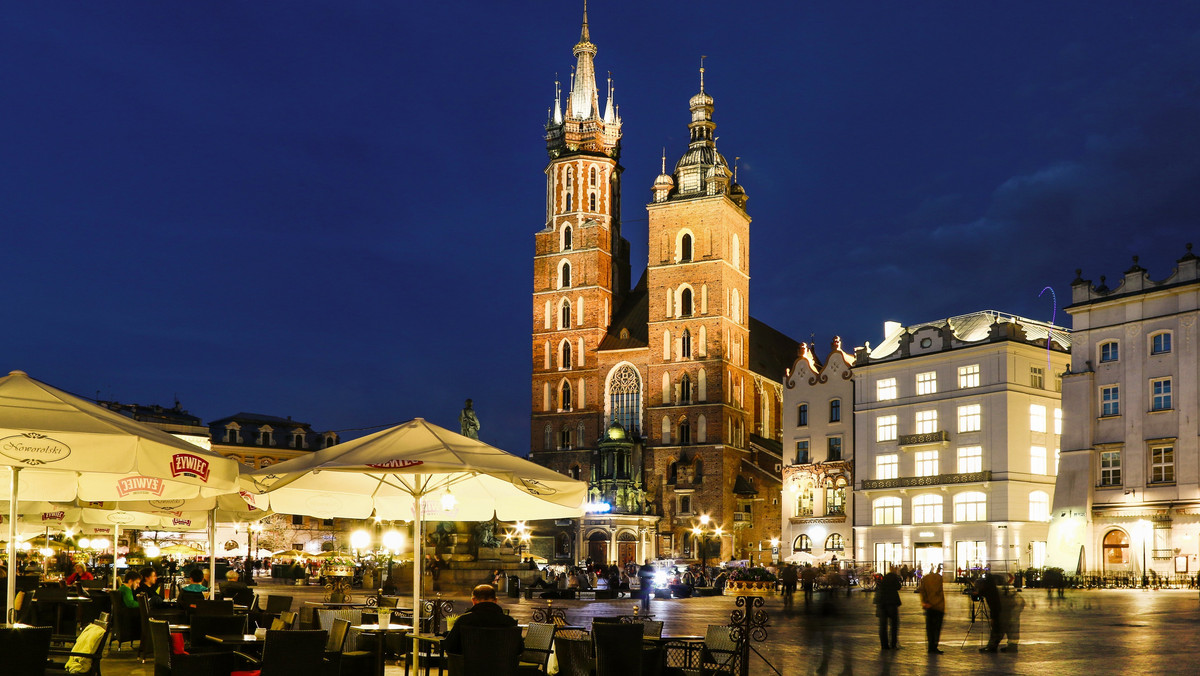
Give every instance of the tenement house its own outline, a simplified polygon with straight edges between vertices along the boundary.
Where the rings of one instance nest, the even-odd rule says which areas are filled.
[[[854,425],[853,421],[855,356],[842,350],[840,338],[835,338],[829,356],[820,363],[809,346],[801,343],[796,360],[784,377],[784,432],[785,465],[783,469],[782,542],[787,560],[802,563],[828,563],[853,557],[853,528],[848,515],[853,514],[854,456]]]
[[[532,319],[531,460],[590,483],[593,497],[606,496],[608,515],[653,516],[649,519],[588,518],[576,526],[558,525],[554,556],[624,564],[631,556],[697,558],[695,530],[706,515],[708,525],[722,528],[722,536],[700,539],[713,544],[710,559],[747,558],[779,534],[781,384],[777,380],[795,352],[796,342],[749,316],[749,218],[746,192],[716,145],[713,97],[704,90],[702,68],[699,92],[689,100],[688,146],[669,172],[665,157],[648,206],[648,261],[640,280],[631,287],[630,246],[621,234],[621,119],[610,81],[604,102],[598,93],[592,44],[585,12],[581,35],[573,50],[576,63],[565,106],[557,94],[547,120],[546,212],[535,240]],[[615,433],[614,422],[626,434],[622,443],[600,444]],[[622,465],[626,457],[641,467]]]
[[[1098,286],[1078,275],[1072,285],[1072,303],[1066,310],[1072,316],[1074,346],[1070,372],[1064,376],[1063,403],[1068,422],[1053,511],[1053,564],[1067,570],[1152,580],[1160,576],[1196,574],[1200,540],[1200,450],[1198,446],[1200,361],[1197,357],[1197,321],[1200,316],[1200,262],[1189,244],[1171,276],[1156,282],[1136,261],[1112,289],[1101,276]]]
[[[1071,340],[1061,327],[993,311],[982,311],[909,327],[887,321],[884,340],[878,347],[859,349],[855,366],[855,427],[857,471],[855,505],[856,557],[880,568],[902,564],[928,571],[943,565],[947,572],[986,568],[994,571],[1044,565],[1051,504],[1063,425],[1059,376],[1066,368]]]

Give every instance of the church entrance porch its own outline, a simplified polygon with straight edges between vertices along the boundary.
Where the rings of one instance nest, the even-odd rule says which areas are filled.
[[[600,532],[594,532],[588,537],[587,548],[587,558],[591,560],[593,564],[608,563],[609,543],[607,534]]]

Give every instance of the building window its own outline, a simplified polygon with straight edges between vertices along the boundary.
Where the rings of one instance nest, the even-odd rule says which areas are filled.
[[[981,405],[977,404],[958,406],[958,432],[978,432],[981,428]]]
[[[693,243],[691,234],[686,233],[681,237],[680,244],[679,258],[680,262],[691,262],[693,255]]]
[[[1174,452],[1173,445],[1163,445],[1151,447],[1151,483],[1173,483],[1175,480],[1174,469]]]
[[[939,472],[939,452],[936,450],[926,450],[924,451],[919,451],[915,454],[916,464],[916,476],[921,477],[925,477],[936,476]]]
[[[978,387],[980,384],[980,366],[977,364],[959,367],[958,371],[959,388],[967,388]]]
[[[955,496],[954,500],[955,522],[975,522],[986,521],[986,495],[981,492],[964,492]]]
[[[918,395],[922,395],[933,394],[937,392],[936,372],[930,372],[918,373],[916,376],[916,390]]]
[[[895,479],[898,478],[898,454],[885,454],[876,457],[876,476],[877,480]]]
[[[877,418],[877,442],[895,441],[897,439],[898,419],[897,415],[888,415]]]
[[[678,500],[679,514],[692,514],[691,496],[689,495],[679,495]]]
[[[805,534],[801,534],[796,540],[792,551],[811,552],[812,546],[811,538]]]
[[[808,424],[808,404],[801,404],[797,406],[797,427],[806,427]]]
[[[1041,568],[1045,566],[1047,555],[1047,541],[1031,541],[1031,565],[1035,568]]]
[[[568,192],[565,198],[565,212],[572,212],[572,207],[573,197],[572,193]]]
[[[235,427],[227,427],[225,431],[225,442],[233,444],[241,443],[239,429]]]
[[[572,228],[569,226],[565,226],[563,230],[562,243],[562,251],[568,251],[572,249]]]
[[[570,428],[564,425],[560,432],[559,449],[568,450],[572,448],[572,432]]]
[[[1047,474],[1047,463],[1046,448],[1039,446],[1031,446],[1030,451],[1030,468],[1031,473],[1036,474],[1043,475]]]
[[[572,349],[570,341],[564,340],[561,344],[560,348],[559,363],[559,370],[569,370],[572,366]]]
[[[1100,485],[1105,487],[1122,486],[1121,452],[1119,451],[1102,451],[1100,454]]]
[[[1152,396],[1151,405],[1151,411],[1171,410],[1172,406],[1172,384],[1170,378],[1151,380],[1151,392]]]
[[[937,410],[916,411],[916,434],[931,434],[937,431]]]
[[[692,404],[692,387],[690,377],[686,372],[680,377],[679,387],[680,389],[678,403],[683,404]]]
[[[553,432],[551,424],[546,424],[544,431],[544,450],[553,450]]]
[[[1171,342],[1171,333],[1166,332],[1156,334],[1151,337],[1151,354],[1154,355],[1170,353],[1172,349]]]
[[[1034,491],[1030,494],[1029,501],[1029,520],[1048,522],[1050,519],[1050,503],[1049,496],[1046,492],[1040,491]]]
[[[327,434],[324,439],[324,447],[326,448],[331,447],[337,444],[337,439],[336,435],[332,434]]]
[[[913,514],[912,523],[916,524],[943,523],[943,500],[940,495],[926,494],[917,496],[913,500]]]
[[[838,478],[834,485],[826,487],[826,515],[845,515],[846,481],[844,478]]]
[[[830,401],[830,411],[829,422],[839,422],[841,419],[841,403],[840,399],[835,399]]]
[[[1115,340],[1100,344],[1100,362],[1102,363],[1115,362],[1119,360],[1119,345]]]
[[[1030,367],[1030,387],[1037,389],[1044,389],[1044,377],[1045,369],[1041,367]]]
[[[803,441],[796,441],[796,452],[794,465],[809,464],[809,442],[805,440]]]
[[[827,539],[825,543],[825,550],[828,552],[843,552],[845,548],[844,543],[844,539],[842,535],[837,533],[832,533]]]
[[[564,261],[560,268],[559,285],[560,288],[568,288],[572,286],[571,275],[571,268],[570,263]]]
[[[262,428],[259,432],[258,444],[265,446],[274,446],[273,431],[269,428]]]
[[[873,521],[873,525],[896,525],[902,523],[902,503],[900,498],[896,497],[883,497],[874,501],[873,506],[874,517]]]
[[[1061,408],[1054,408],[1054,432],[1057,436],[1062,434],[1063,418],[1063,413]]]
[[[1106,534],[1103,541],[1104,559],[1105,563],[1110,564],[1128,564],[1130,560],[1128,535],[1124,532],[1120,530],[1113,530]]]
[[[589,174],[589,184],[593,187],[597,185],[597,171],[595,167],[591,167]]]
[[[572,410],[572,391],[569,382],[564,380],[560,387],[560,398],[559,407],[561,411],[568,411]]]
[[[796,509],[796,516],[800,517],[813,516],[814,496],[813,487],[809,484],[804,484],[801,488],[797,496]]]
[[[589,212],[596,212],[597,198],[595,193],[591,193],[589,196]]]
[[[692,354],[692,344],[690,332],[689,330],[685,329],[681,338],[681,358],[691,358]]]
[[[304,516],[300,515],[293,515],[291,520],[292,526],[304,526]]]
[[[1112,385],[1114,386],[1101,387],[1101,396],[1102,406],[1101,417],[1107,417],[1116,416],[1120,415],[1120,406],[1119,385]]]
[[[969,446],[957,448],[957,469],[958,473],[975,473],[982,472],[982,450],[981,446]]]
[[[827,441],[827,461],[836,461],[842,459],[842,437],[830,437]]]
[[[571,328],[572,322],[572,312],[570,303],[568,299],[564,299],[561,305],[560,312],[560,328],[565,329]]]
[[[304,433],[300,431],[296,431],[291,435],[290,446],[293,448],[302,449],[306,447]]]
[[[1046,432],[1046,407],[1042,405],[1033,404],[1029,406],[1030,418],[1030,430],[1033,432],[1042,433]]]
[[[882,401],[889,400],[893,400],[897,398],[897,382],[895,378],[886,378],[877,381],[877,400]]]
[[[690,425],[686,419],[684,419],[679,423],[678,427],[679,445],[686,445],[691,444]]]
[[[617,369],[608,382],[610,423],[614,421],[618,423],[628,432],[632,434],[640,434],[641,381],[638,372],[632,365],[624,364]]]

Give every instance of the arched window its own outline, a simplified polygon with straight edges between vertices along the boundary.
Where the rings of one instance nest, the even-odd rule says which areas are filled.
[[[691,391],[692,387],[691,379],[689,374],[686,373],[681,376],[679,383],[680,387],[679,400],[679,404],[688,404],[692,403],[692,395]]]
[[[1104,557],[1105,564],[1128,564],[1130,560],[1128,535],[1124,531],[1118,530],[1112,530],[1106,534],[1103,541]]]
[[[661,421],[661,437],[663,445],[669,445],[671,438],[671,424],[668,417],[664,416]]]
[[[828,552],[844,552],[844,540],[842,535],[837,533],[832,533],[827,539],[825,543],[825,550]]]
[[[1050,521],[1050,506],[1049,495],[1043,491],[1034,491],[1030,493],[1029,502],[1029,517],[1030,521]]]
[[[684,287],[680,293],[679,311],[681,316],[691,316],[693,313],[693,294],[690,288]]]
[[[559,277],[559,288],[568,288],[572,286],[571,271],[571,267],[569,262],[564,261],[561,265]]]
[[[560,432],[560,449],[570,450],[573,446],[572,439],[572,431],[569,426],[564,425]],[[593,467],[593,473],[595,468]]]
[[[614,421],[620,424],[626,431],[632,435],[640,434],[641,402],[641,382],[639,372],[630,364],[623,364],[617,368],[609,380],[608,387],[609,417],[610,423]]]
[[[826,487],[826,515],[845,515],[846,497],[847,483],[845,478],[839,477],[833,484]]]
[[[680,262],[691,262],[693,255],[693,242],[691,234],[686,233],[681,237],[679,256]]]
[[[565,340],[560,344],[559,365],[559,370],[566,370],[571,368],[573,364],[572,359],[572,348],[569,340]]]
[[[577,464],[570,468],[569,473],[570,478],[577,480],[579,480],[581,475],[581,467]]]
[[[565,212],[572,212],[572,193],[568,192],[565,198]]]
[[[736,233],[732,235],[731,245],[732,251],[732,260],[733,266],[737,269],[741,270],[741,254],[740,241],[738,236]]]
[[[943,516],[943,501],[942,496],[933,494],[925,494],[916,496],[913,500],[913,514],[912,521],[915,524],[928,523],[941,523],[944,521]]]
[[[900,497],[883,497],[875,500],[873,504],[873,525],[896,525],[902,523],[902,503]]]
[[[731,299],[730,318],[736,323],[741,324],[741,299],[738,289],[733,289],[731,293]]]
[[[800,517],[804,517],[813,516],[814,504],[814,493],[812,483],[805,483],[801,485],[800,490],[797,495],[795,516]]]
[[[690,330],[685,329],[681,338],[681,358],[690,358],[692,354],[691,339]]]
[[[596,194],[592,192],[589,196],[589,211],[594,212],[596,211]]]
[[[977,522],[986,521],[986,495],[981,492],[965,492],[954,496],[955,522]]]
[[[793,552],[811,552],[812,546],[811,538],[805,534],[801,534],[795,539],[793,546]]]
[[[566,178],[565,182],[567,187],[569,188],[573,186],[573,167],[568,166],[566,170]]]
[[[695,482],[700,482],[703,476],[703,463],[701,459],[697,458],[694,463],[694,469],[693,474]]]
[[[677,462],[673,462],[669,464],[668,475],[668,479],[667,483],[674,486],[677,482],[677,477],[678,467]]]
[[[568,299],[563,299],[560,309],[560,329],[568,329],[572,327],[571,316],[571,306]]]
[[[691,443],[690,425],[686,418],[685,418],[680,421],[678,428],[679,444],[682,445],[687,445]]]
[[[569,382],[565,380],[560,384],[560,410],[567,411],[572,410],[572,390]]]
[[[590,170],[590,177],[589,182],[592,187],[597,186],[597,169],[593,166]]]
[[[569,225],[564,227],[562,238],[562,250],[566,251],[571,250],[573,246],[572,237],[572,229]]]
[[[551,450],[554,448],[553,443],[553,431],[552,427],[548,422],[544,429],[544,450]]]

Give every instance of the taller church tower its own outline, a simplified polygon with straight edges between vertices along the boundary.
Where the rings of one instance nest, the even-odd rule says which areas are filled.
[[[535,237],[532,344],[532,449],[546,454],[538,461],[549,466],[572,466],[571,457],[552,458],[560,452],[567,457],[593,447],[602,435],[601,418],[604,374],[599,372],[595,353],[609,326],[613,312],[629,289],[629,245],[620,232],[620,155],[621,121],[614,102],[611,78],[602,114],[595,74],[596,45],[591,42],[585,5],[580,39],[573,50],[576,61],[564,114],[558,84],[546,128],[547,149],[545,226]]]

